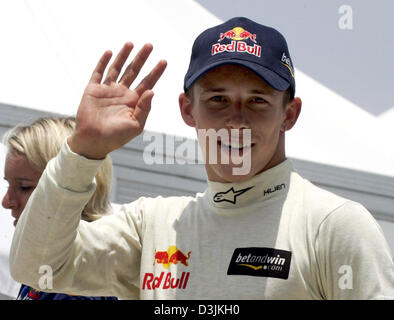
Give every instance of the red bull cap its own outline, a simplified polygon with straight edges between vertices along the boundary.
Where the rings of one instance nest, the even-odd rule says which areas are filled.
[[[186,91],[202,76],[207,72],[216,67],[227,64],[237,64],[248,68],[252,70],[272,87],[277,90],[284,91],[290,88],[292,98],[295,94],[295,82],[293,65],[285,38],[281,33],[273,28],[257,23],[245,17],[235,17],[217,26],[207,29],[197,37],[193,45],[190,64],[184,80],[184,90]]]

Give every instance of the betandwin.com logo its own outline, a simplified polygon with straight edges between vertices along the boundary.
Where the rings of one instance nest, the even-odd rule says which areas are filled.
[[[288,251],[270,248],[256,247],[252,247],[248,248],[236,248],[231,259],[227,274],[230,275],[243,275],[287,279],[289,274],[291,259],[291,252]]]

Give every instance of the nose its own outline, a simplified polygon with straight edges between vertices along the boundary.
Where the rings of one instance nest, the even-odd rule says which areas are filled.
[[[250,123],[247,117],[246,116],[246,111],[241,102],[236,102],[231,107],[231,111],[228,116],[225,122],[225,125],[230,129],[237,129],[239,130],[246,129],[250,128]]]
[[[10,197],[10,193],[9,188],[3,198],[2,203],[3,208],[8,209],[15,209],[17,207],[17,203],[16,199],[14,199],[11,195]]]

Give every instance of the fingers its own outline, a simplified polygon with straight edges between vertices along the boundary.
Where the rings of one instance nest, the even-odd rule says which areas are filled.
[[[153,46],[150,44],[145,44],[133,60],[128,66],[119,82],[127,87],[131,85],[138,75],[141,69],[145,63],[153,49]]]
[[[99,61],[94,71],[93,72],[90,80],[89,83],[100,83],[103,77],[104,72],[112,56],[112,52],[110,51],[106,51],[102,56]]]
[[[112,83],[112,82],[116,82],[123,67],[123,66],[127,59],[134,46],[131,42],[127,42],[120,51],[112,64],[108,70],[108,71],[104,84],[108,85]]]
[[[152,44],[145,44],[133,60],[127,67],[122,76],[119,82],[121,84],[128,88],[133,83],[149,56],[153,49]],[[129,55],[133,48],[133,44],[131,42],[127,42],[120,51],[108,70],[107,75],[104,81],[104,84],[109,85],[114,82],[116,82]],[[141,82],[135,90],[140,97],[147,90],[152,89],[163,73],[167,65],[166,60],[161,60],[154,68]],[[100,59],[91,77],[90,83],[101,83],[106,68],[112,56],[112,51],[106,51]]]
[[[165,69],[166,69],[167,63],[165,60],[161,60],[155,67],[141,82],[136,88],[135,90],[139,96],[143,95],[144,92],[153,88],[162,75]]]

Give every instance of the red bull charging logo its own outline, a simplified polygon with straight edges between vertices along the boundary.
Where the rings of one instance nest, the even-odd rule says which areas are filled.
[[[220,37],[218,41],[221,41],[226,38],[228,39],[240,41],[240,40],[244,40],[249,39],[256,43],[256,34],[252,34],[246,30],[241,27],[236,27],[226,32],[220,34]]]
[[[252,34],[252,33],[246,30],[241,27],[236,27],[232,29],[220,34],[218,41],[218,43],[212,45],[212,50],[211,54],[213,55],[224,52],[243,52],[254,55],[260,58],[261,54],[261,46],[257,44],[256,38],[256,34]],[[228,39],[232,40],[230,44],[224,44],[220,43],[223,39]],[[245,41],[249,39],[255,44],[253,45],[248,45]]]
[[[171,264],[177,264],[178,262],[186,266],[188,266],[188,262],[186,261],[190,258],[191,254],[190,250],[186,256],[181,250],[180,250],[175,246],[170,246],[168,250],[166,251],[156,251],[155,254],[155,262],[161,264],[167,269],[168,269]]]

